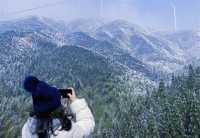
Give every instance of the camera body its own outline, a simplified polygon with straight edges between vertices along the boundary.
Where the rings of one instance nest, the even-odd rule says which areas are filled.
[[[68,94],[72,94],[72,89],[59,89],[59,93],[60,92],[62,97],[65,98],[69,98]]]

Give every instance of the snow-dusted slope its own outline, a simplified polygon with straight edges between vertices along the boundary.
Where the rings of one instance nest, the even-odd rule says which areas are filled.
[[[5,22],[0,22],[0,33],[11,32],[17,33],[18,35],[12,38],[12,43],[15,43],[23,49],[23,47],[32,47],[34,48],[36,41],[43,40],[53,43],[59,46],[68,45],[78,45],[94,52],[119,63],[133,70],[137,70],[141,73],[145,74],[170,73],[182,67],[189,62],[195,60],[199,58],[200,45],[199,43],[200,39],[199,35],[199,31],[189,31],[174,33],[158,33],[146,30],[137,25],[121,20],[117,20],[110,22],[106,22],[98,20],[90,19],[83,19],[77,20],[67,23],[52,20],[47,18],[30,17],[28,18],[22,19]]]
[[[154,75],[151,71],[151,67],[142,62],[136,58],[135,58],[128,53],[124,50],[116,46],[109,42],[105,41],[101,41],[91,37],[88,35],[82,32],[75,32],[77,33],[72,33],[68,35],[67,34],[65,39],[67,44],[76,45],[86,48],[93,51],[94,52],[100,54],[105,57],[115,62],[117,62],[135,71],[139,72],[152,79],[155,78],[155,73]]]
[[[190,62],[194,60],[200,59],[200,30],[193,30],[189,31],[181,31],[176,33],[166,34],[162,37],[164,37],[176,44],[179,48],[183,50],[185,57],[188,63],[189,62]]]
[[[175,47],[173,43],[164,39],[160,37],[158,37],[147,31],[135,25],[124,21],[118,20],[109,23],[102,26],[96,30],[96,38],[100,40],[105,40],[125,50],[132,55],[132,56],[137,58],[145,63],[150,65],[157,69],[168,72],[172,72],[182,64],[184,63],[184,56],[182,51],[179,47]]]

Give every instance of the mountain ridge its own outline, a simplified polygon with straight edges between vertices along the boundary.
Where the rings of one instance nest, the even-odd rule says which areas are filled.
[[[107,57],[113,58],[114,50],[118,56],[120,52],[123,56],[125,54],[130,57],[130,62],[132,59],[136,59],[146,66],[146,70],[150,70],[150,72],[155,72],[172,73],[178,69],[178,70],[188,63],[194,60],[198,60],[198,46],[193,46],[186,50],[180,47],[180,44],[185,43],[181,41],[182,42],[177,43],[177,40],[173,40],[169,37],[175,38],[172,34],[166,35],[151,33],[134,24],[121,20],[117,20],[110,22],[105,22],[97,20],[76,20],[74,25],[73,21],[69,23],[65,23],[51,20],[52,19],[44,19],[35,17],[31,17],[26,19],[20,20],[17,21],[19,24],[19,29],[14,23],[14,28],[18,28],[13,31],[20,32],[29,32],[34,34],[38,36],[38,38],[45,39],[60,46],[71,44],[73,45],[74,43],[78,45],[83,44],[82,46],[99,53],[100,54],[106,54],[106,49],[111,48],[112,50],[111,54],[107,51]],[[30,27],[20,29],[21,25],[20,21]],[[12,31],[12,22],[7,27]],[[27,39],[25,38],[19,41],[26,43]],[[3,28],[4,24],[0,23],[0,28]],[[124,63],[123,64],[128,67],[132,65]],[[193,57],[192,51],[197,52]],[[191,44],[189,40],[187,45]],[[96,45],[95,48],[91,45]],[[190,55],[193,58],[189,58]],[[80,38],[77,37],[79,34]],[[95,29],[91,29],[91,27]]]

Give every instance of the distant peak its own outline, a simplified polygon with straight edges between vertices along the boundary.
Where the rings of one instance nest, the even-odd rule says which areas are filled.
[[[109,27],[117,29],[118,27],[118,29],[122,29],[123,28],[124,29],[133,30],[137,32],[148,32],[146,30],[139,26],[128,21],[120,19],[116,19],[118,20],[114,20],[104,25],[104,27],[108,27],[111,28]]]

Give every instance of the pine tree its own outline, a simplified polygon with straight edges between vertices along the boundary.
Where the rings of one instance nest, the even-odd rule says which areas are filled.
[[[189,65],[188,72],[187,85],[188,90],[189,89],[193,89],[194,88],[195,80],[195,73],[193,68],[192,65]]]
[[[200,89],[200,67],[197,67],[196,71],[195,72],[195,91],[199,93]]]

